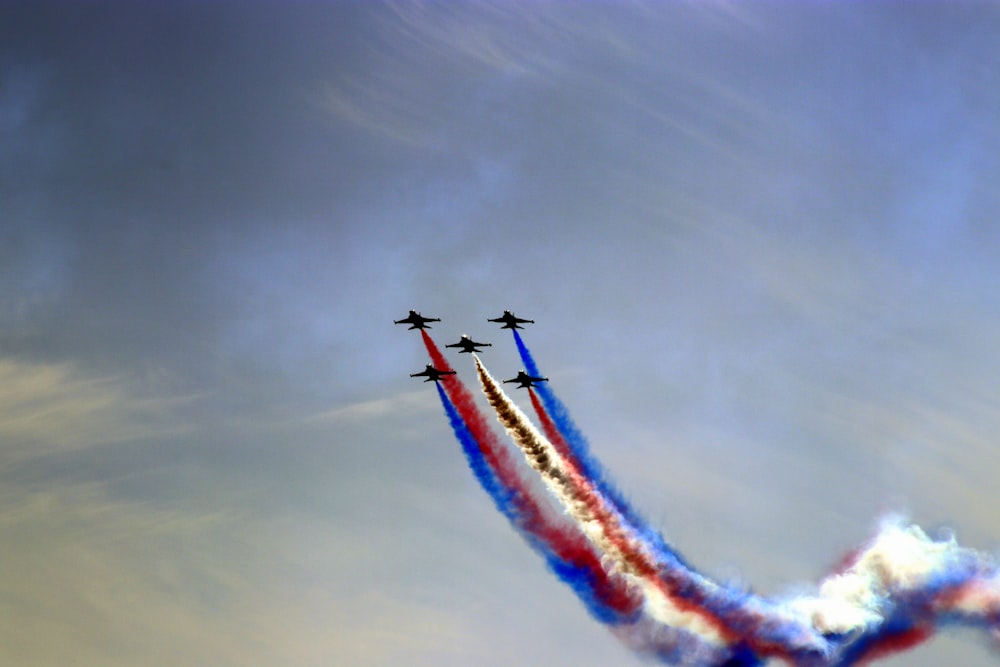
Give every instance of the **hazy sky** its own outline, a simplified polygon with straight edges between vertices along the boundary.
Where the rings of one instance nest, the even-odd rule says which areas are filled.
[[[807,587],[874,530],[878,516],[896,509],[930,530],[952,528],[963,546],[998,551],[1000,406],[1000,5],[995,2],[358,2],[0,2],[0,663],[28,665],[606,666],[636,663],[511,530],[467,470],[433,388],[406,377],[427,363],[419,336],[391,324],[411,307],[444,319],[431,331],[442,345],[465,333],[494,344],[482,357],[494,374],[509,378],[520,367],[509,334],[484,321],[506,308],[536,320],[524,339],[618,484],[687,558],[707,572],[774,594]],[[977,634],[947,634],[885,665],[997,665]],[[465,380],[475,382],[471,361],[451,355]]]

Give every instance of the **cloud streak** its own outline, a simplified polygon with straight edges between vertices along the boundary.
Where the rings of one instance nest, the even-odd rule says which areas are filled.
[[[554,443],[541,434],[489,374],[476,354],[472,355],[483,392],[510,437],[562,508],[602,556],[600,569],[626,577],[641,593],[643,614],[615,631],[632,648],[668,663],[696,667],[727,667],[760,665],[770,657],[803,667],[846,667],[882,658],[926,641],[942,624],[957,623],[979,627],[1000,636],[1000,568],[988,556],[959,546],[952,538],[932,540],[919,528],[900,519],[887,519],[875,537],[847,558],[840,570],[823,580],[815,593],[770,600],[735,587],[722,586],[692,569],[629,507],[622,504],[596,463],[587,455],[585,442],[554,395],[540,403],[532,392],[532,401]],[[530,489],[498,472],[505,467],[487,459],[471,465],[502,511],[507,512],[505,494],[511,492],[530,502]],[[516,330],[513,335],[524,363],[533,375],[540,371]],[[426,332],[421,332],[435,367],[450,368]],[[458,412],[448,411],[460,441],[466,438]],[[531,524],[520,526],[531,536],[541,537]],[[454,388],[462,386],[453,375],[443,381]],[[484,432],[476,440],[490,439]]]
[[[53,453],[185,432],[193,427],[181,415],[185,407],[198,399],[194,396],[143,397],[137,390],[137,383],[120,376],[89,376],[70,363],[61,364],[30,362],[0,357],[0,443],[0,457],[8,461]]]

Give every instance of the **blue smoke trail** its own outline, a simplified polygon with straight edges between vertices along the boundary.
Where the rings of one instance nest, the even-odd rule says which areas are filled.
[[[523,519],[515,506],[515,492],[503,486],[494,471],[487,463],[475,439],[442,387],[440,383],[435,383],[442,403],[451,426],[462,447],[463,453],[477,480],[493,501],[497,509],[517,528]]]
[[[631,505],[609,480],[601,464],[590,453],[589,443],[577,427],[565,405],[560,401],[546,384],[540,383],[532,387],[543,403],[546,411],[575,455],[584,474],[593,483],[600,493],[612,503],[644,540],[654,548],[662,559],[690,570],[694,570],[681,555],[668,545],[660,533],[654,529],[650,525]],[[542,376],[533,357],[516,330],[512,330],[515,342],[526,371],[531,376]]]

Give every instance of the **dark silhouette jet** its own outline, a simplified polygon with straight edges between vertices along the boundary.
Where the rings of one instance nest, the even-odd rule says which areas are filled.
[[[456,371],[442,371],[437,369],[431,365],[427,363],[425,370],[421,372],[410,374],[410,377],[425,377],[424,383],[432,381],[436,382],[440,381],[441,377],[447,375],[452,375],[456,374]]]
[[[519,383],[517,388],[526,388],[535,386],[535,383],[544,381],[548,381],[548,378],[542,377],[536,377],[526,374],[524,370],[518,372],[517,377],[502,381],[506,383],[514,382]]]
[[[444,347],[451,348],[462,348],[459,353],[478,353],[482,351],[476,347],[492,346],[492,343],[482,343],[474,341],[466,335],[462,335],[460,341],[454,344],[449,344]]]
[[[408,324],[412,325],[407,329],[418,329],[431,328],[426,322],[437,322],[441,321],[440,318],[433,318],[425,317],[413,310],[409,310],[409,315],[405,318],[394,322],[394,324]]]
[[[518,318],[508,310],[505,310],[502,316],[497,318],[487,319],[490,322],[504,323],[501,328],[522,329],[523,327],[518,326],[519,324],[530,323],[534,324],[534,320]]]

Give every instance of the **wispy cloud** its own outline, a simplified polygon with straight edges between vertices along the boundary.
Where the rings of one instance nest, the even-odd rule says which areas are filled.
[[[183,508],[113,498],[102,483],[66,484],[39,488],[6,479],[0,487],[0,566],[7,575],[0,585],[0,664],[200,665],[317,664],[383,665],[405,662],[415,656],[450,656],[471,651],[468,629],[459,609],[439,609],[403,586],[392,595],[375,589],[360,572],[350,585],[337,579],[337,570],[352,560],[341,552],[360,551],[368,566],[376,556],[368,545],[331,530],[331,525],[313,515],[285,514],[277,516],[239,510],[230,503],[203,502]],[[188,478],[191,493],[202,498],[206,489]]]
[[[434,399],[435,395],[425,390],[413,390],[400,395],[351,403],[312,415],[312,420],[323,422],[346,422],[369,421],[385,417],[391,414],[398,417],[403,417],[419,412],[425,412],[436,407]]]
[[[136,383],[120,376],[91,376],[70,363],[35,363],[6,358],[0,361],[0,457],[8,460],[141,438],[186,430],[190,426],[179,418],[177,408],[193,400],[193,396],[144,396],[137,390]]]

